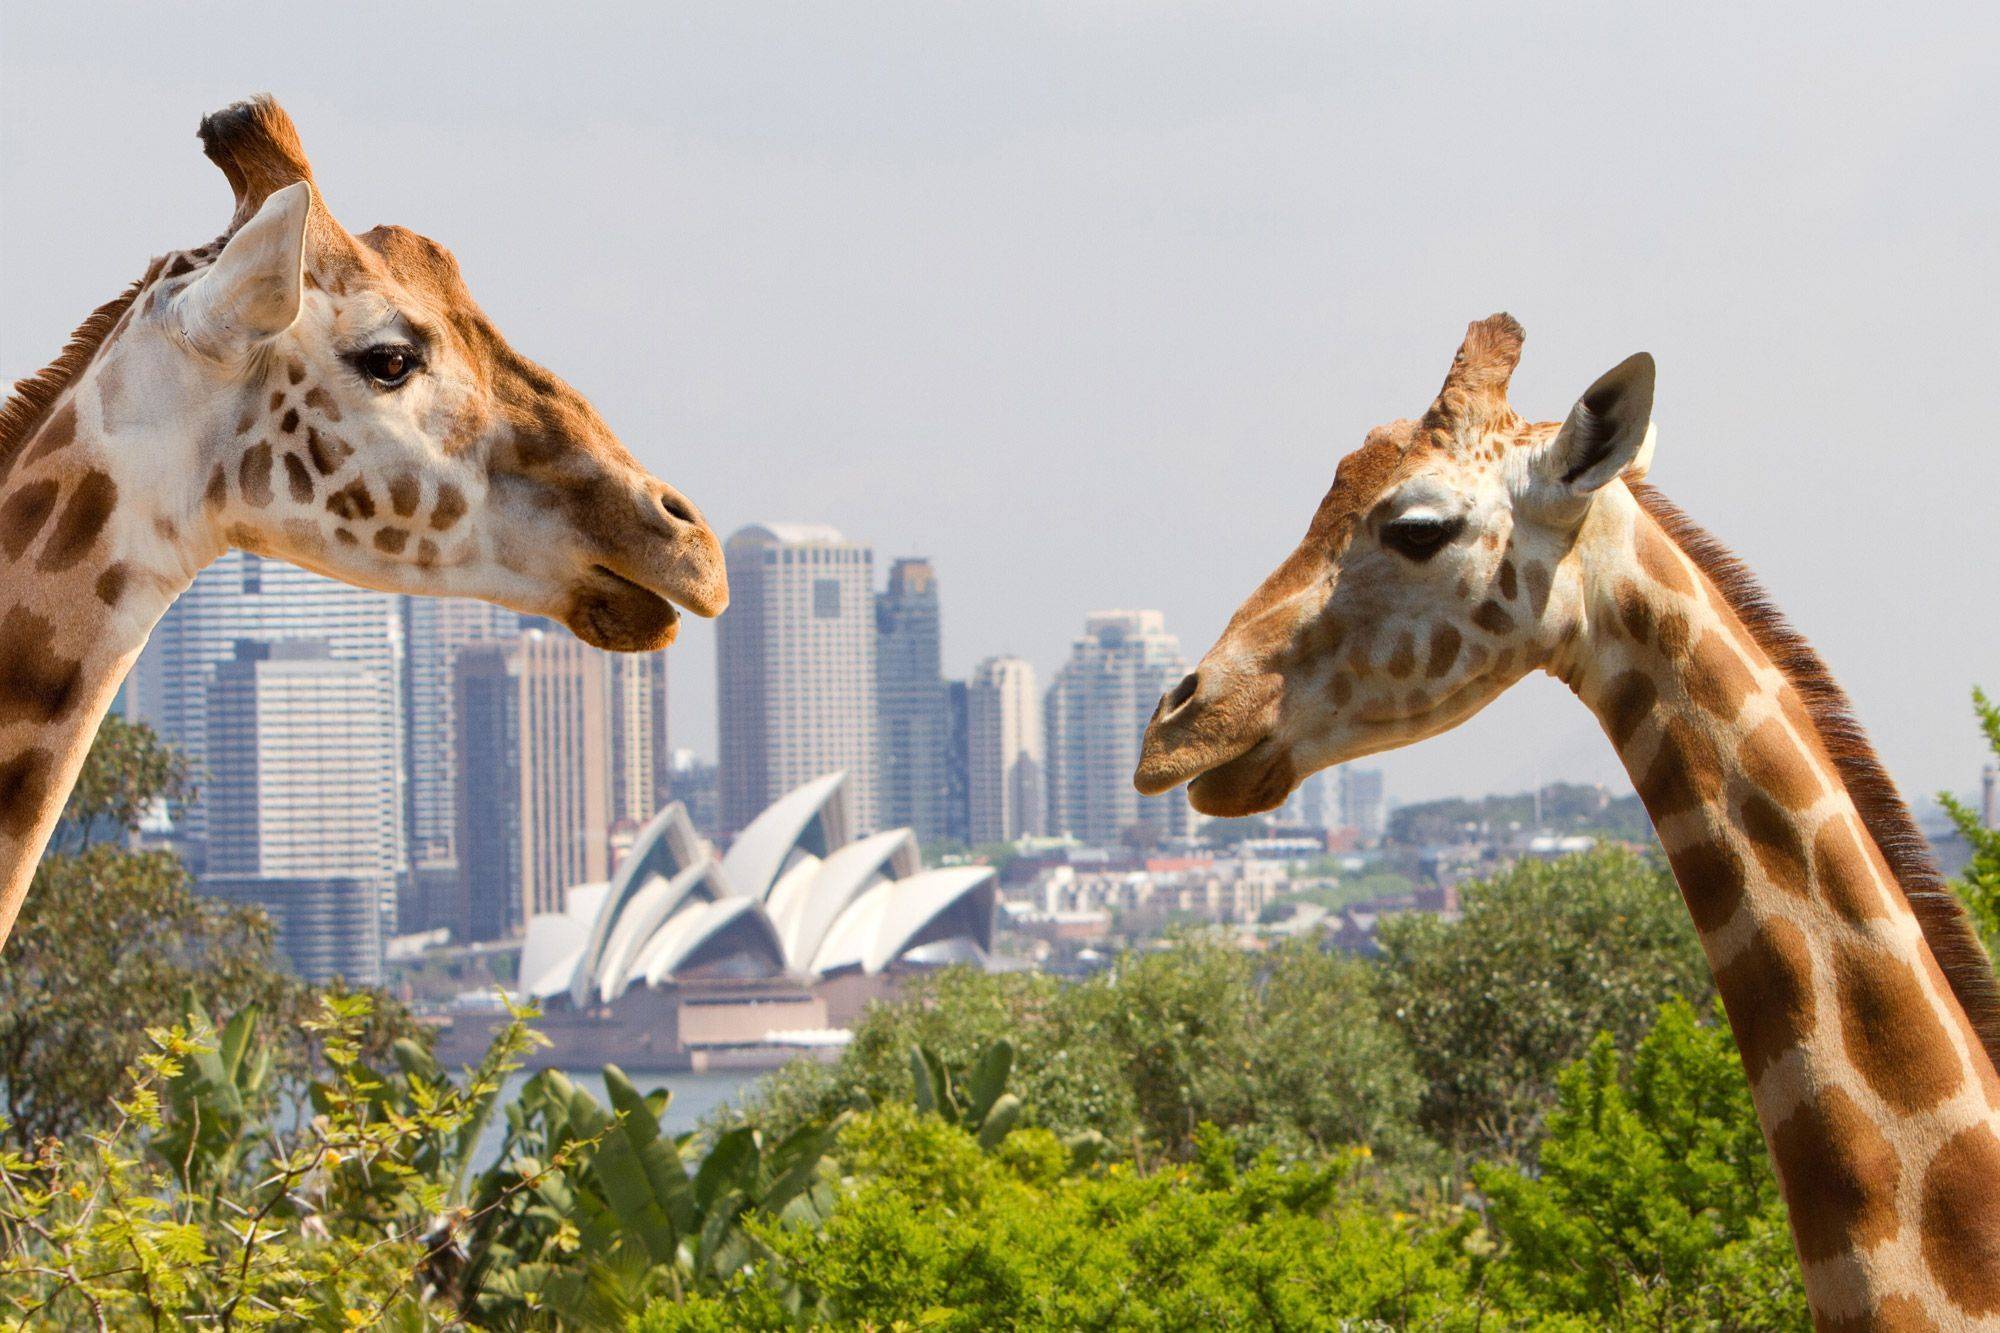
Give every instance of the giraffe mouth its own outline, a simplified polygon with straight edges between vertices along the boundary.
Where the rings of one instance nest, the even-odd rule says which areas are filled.
[[[598,563],[591,567],[593,582],[575,589],[562,619],[572,632],[590,646],[617,652],[646,652],[666,647],[676,637],[680,613],[666,597]]]
[[[1289,749],[1267,734],[1236,756],[1192,776],[1188,788],[1189,803],[1200,813],[1214,817],[1236,818],[1268,811],[1282,805],[1297,784]]]

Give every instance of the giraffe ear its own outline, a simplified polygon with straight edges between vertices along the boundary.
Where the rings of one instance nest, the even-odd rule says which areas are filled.
[[[288,329],[298,318],[303,298],[303,269],[307,221],[312,205],[311,186],[298,181],[270,195],[254,216],[232,236],[215,262],[181,293],[175,305],[183,332],[198,350],[215,357],[233,357]]]
[[[1630,357],[1600,377],[1577,401],[1558,433],[1536,456],[1535,469],[1539,488],[1556,499],[1584,499],[1620,475],[1642,476],[1650,463],[1654,436],[1651,416],[1655,383],[1655,362],[1650,354],[1641,352]]]

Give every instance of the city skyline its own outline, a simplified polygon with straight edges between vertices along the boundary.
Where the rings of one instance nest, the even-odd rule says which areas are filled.
[[[1530,333],[1514,396],[1525,413],[1557,419],[1598,372],[1642,347],[1660,358],[1658,485],[1741,554],[1824,655],[1910,800],[1975,788],[1982,754],[1966,695],[2000,675],[1981,524],[1948,520],[1927,477],[1974,496],[2000,487],[1983,389],[1992,322],[1979,300],[1998,186],[1962,164],[1984,160],[1986,15],[1960,4],[1909,25],[1878,9],[1837,8],[1805,26],[1781,11],[1622,12],[1585,25],[1559,11],[1342,15],[1314,8],[1193,8],[1153,24],[1081,8],[834,11],[604,7],[590,24],[504,2],[481,24],[403,7],[387,47],[366,22],[320,34],[311,54],[247,11],[114,6],[85,31],[52,6],[12,10],[0,111],[24,128],[63,108],[62,132],[0,139],[7,180],[64,182],[0,197],[0,232],[21,260],[0,270],[0,371],[18,376],[46,363],[75,324],[166,247],[207,241],[227,217],[228,193],[193,141],[200,114],[266,86],[293,109],[352,221],[408,224],[451,247],[486,308],[527,353],[566,370],[643,462],[671,476],[722,532],[758,517],[809,517],[868,537],[883,559],[923,552],[969,608],[944,630],[944,674],[1013,652],[1049,677],[1085,613],[1109,606],[1159,607],[1193,654],[1295,541],[1340,456],[1374,424],[1423,409],[1467,320],[1509,308]],[[1593,721],[1558,684],[1536,677],[1460,731],[1383,759],[1393,789],[1413,799],[1564,776],[1625,781]],[[716,627],[689,619],[674,649],[676,733],[711,755]],[[1442,209],[1417,202],[1440,184],[1493,208]],[[527,161],[544,174],[531,196],[506,188]],[[1521,123],[1486,133],[1501,102]]]

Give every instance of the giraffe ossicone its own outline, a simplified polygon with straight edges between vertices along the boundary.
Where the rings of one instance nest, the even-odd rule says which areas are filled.
[[[642,468],[580,394],[511,347],[475,303],[445,248],[400,226],[349,234],[327,209],[291,120],[271,98],[257,97],[205,118],[199,137],[235,193],[229,228],[212,243],[157,258],[137,283],[89,317],[57,360],[0,404],[0,890],[0,942],[4,939],[100,719],[159,616],[200,570],[232,545],[372,589],[482,599],[561,622],[589,644],[616,651],[657,651],[675,638],[681,608],[712,617],[729,598],[719,540],[689,500]]]
[[[1245,601],[1194,672],[1163,700],[1149,725],[1135,782],[1150,794],[1187,782],[1191,803],[1208,814],[1241,815],[1276,807],[1312,771],[1433,736],[1462,722],[1531,670],[1561,678],[1600,719],[1648,809],[1716,978],[1784,1193],[1815,1319],[1822,1328],[2000,1327],[2000,1012],[1991,967],[1907,811],[1818,657],[1773,611],[1745,567],[1643,481],[1653,448],[1654,364],[1641,353],[1597,379],[1560,423],[1526,423],[1506,401],[1524,332],[1508,315],[1473,323],[1436,399],[1421,417],[1377,428],[1341,464],[1300,545]]]

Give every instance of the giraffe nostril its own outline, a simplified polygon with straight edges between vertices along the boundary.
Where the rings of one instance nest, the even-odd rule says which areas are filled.
[[[1191,700],[1198,691],[1200,682],[1199,672],[1188,674],[1167,697],[1165,707],[1166,712],[1171,713],[1179,710]]]
[[[697,524],[698,520],[691,506],[677,495],[670,493],[662,493],[659,499],[660,506],[667,515],[683,523],[691,525]]]

